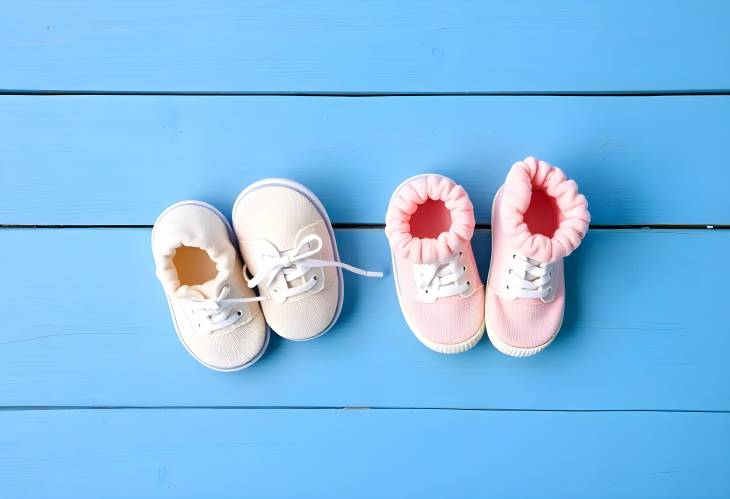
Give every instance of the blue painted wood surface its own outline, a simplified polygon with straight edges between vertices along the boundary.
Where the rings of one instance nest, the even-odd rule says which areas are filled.
[[[346,278],[344,315],[332,331],[317,341],[298,343],[273,338],[270,351],[251,369],[233,376],[210,371],[194,362],[177,341],[149,252],[149,230],[18,230],[0,231],[0,242],[8,257],[0,262],[0,274],[16,284],[14,292],[5,298],[7,328],[0,349],[0,400],[9,405],[104,406],[123,405],[444,407],[510,409],[730,410],[729,326],[724,321],[725,309],[706,307],[708,297],[722,296],[730,271],[721,267],[709,272],[697,272],[708,262],[724,260],[730,244],[730,232],[590,230],[582,248],[567,260],[568,309],[561,333],[549,350],[532,359],[513,359],[500,354],[486,341],[461,356],[443,356],[427,350],[409,333],[398,306],[391,274],[383,279]],[[390,255],[382,229],[336,231],[342,259],[371,269],[389,269]],[[480,230],[474,245],[481,271],[486,271],[489,259],[489,232]],[[42,310],[38,311],[38,279],[24,278],[28,266],[45,282]],[[679,288],[703,291],[695,293],[680,293]]]
[[[624,230],[618,224],[730,225],[730,171],[726,160],[730,134],[730,3],[720,0],[583,2],[575,0],[365,2],[149,1],[140,3],[30,0],[0,7],[0,409],[0,497],[404,497],[730,497],[730,331],[726,311],[730,233],[727,229]],[[390,191],[406,176],[430,170],[453,176],[468,188],[481,223],[488,223],[490,201],[511,163],[531,153],[563,166],[588,196],[594,223],[612,228],[590,231],[583,246],[566,262],[568,295],[565,325],[555,344],[534,359],[512,359],[499,354],[486,339],[469,353],[445,358],[426,349],[408,332],[395,299],[392,276],[372,281],[346,275],[346,301],[341,320],[331,333],[311,343],[293,343],[274,338],[267,354],[253,368],[231,376],[206,370],[189,358],[174,335],[160,286],[154,276],[147,228],[75,229],[69,225],[145,225],[174,200],[200,198],[228,211],[237,192],[262,176],[291,176],[316,190],[337,224],[381,224]],[[337,230],[342,259],[369,268],[389,268],[388,246],[381,228]],[[474,243],[482,274],[487,272],[489,231],[479,230]],[[217,95],[225,93],[345,94],[341,97]],[[455,93],[459,96],[386,96],[381,94]],[[59,229],[17,228],[18,224],[63,226]],[[553,92],[580,96],[527,96],[518,94]],[[9,95],[59,92],[100,95]]]
[[[492,198],[513,162],[533,153],[563,167],[587,195],[594,224],[730,224],[730,170],[724,161],[730,141],[730,97],[428,97],[386,98],[97,96],[93,97],[0,97],[0,151],[5,165],[0,176],[0,220],[8,224],[151,224],[166,206],[181,199],[198,198],[213,202],[227,212],[244,185],[266,176],[284,176],[303,182],[319,195],[335,222],[382,223],[391,191],[407,176],[434,170],[454,177],[468,189],[480,222],[489,223]]]
[[[649,498],[726,497],[730,487],[730,448],[725,444],[730,436],[730,415],[701,413],[592,413],[425,410],[190,410],[84,410],[0,412],[0,448],[14,448],[13,454],[0,454],[0,494],[15,499],[45,497],[257,498],[386,497],[440,498],[449,497],[530,498],[535,497],[586,498],[636,497]]]
[[[727,28],[730,4],[723,0],[613,0],[609,2],[588,2],[580,0],[458,1],[421,0],[402,2],[379,0],[344,2],[316,0],[289,2],[222,0],[205,1],[150,0],[130,5],[128,1],[70,1],[27,0],[6,5],[0,18],[0,88],[24,90],[258,92],[512,92],[535,91],[673,91],[730,89],[730,33]]]

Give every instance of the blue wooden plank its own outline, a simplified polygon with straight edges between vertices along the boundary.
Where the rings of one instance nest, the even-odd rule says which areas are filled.
[[[524,499],[533,497],[592,498],[638,497],[647,498],[726,497],[730,492],[730,414],[697,413],[581,413],[395,410],[74,410],[66,411],[0,411],[0,448],[13,450],[0,454],[0,494],[13,499],[45,497],[69,498],[92,497],[180,498],[195,497],[317,498],[404,497],[435,498],[487,497]]]
[[[730,231],[590,231],[583,246],[567,261],[568,303],[562,332],[546,352],[529,360],[501,356],[485,339],[473,350],[457,356],[441,356],[423,347],[408,330],[398,307],[391,275],[381,280],[346,276],[345,308],[337,326],[324,337],[303,344],[273,338],[269,351],[255,366],[236,374],[215,373],[199,365],[184,351],[174,332],[164,297],[154,274],[147,229],[54,230],[0,229],[0,272],[7,286],[0,303],[3,320],[0,342],[0,404],[16,406],[77,405],[164,405],[438,407],[476,408],[730,410],[730,363],[730,332],[724,308],[718,305],[730,276],[729,267],[712,263],[726,260]],[[371,269],[390,269],[389,250],[382,230],[365,230],[338,230],[337,235],[343,260]],[[487,272],[489,234],[480,230],[474,244],[482,272]]]
[[[723,162],[730,139],[730,97],[605,98],[501,97],[316,98],[288,97],[0,97],[0,224],[150,224],[166,206],[181,199],[197,198],[213,202],[227,212],[240,189],[263,176],[287,176],[305,183],[322,198],[334,222],[382,222],[391,191],[407,176],[434,170],[454,177],[466,187],[474,202],[478,221],[488,223],[492,198],[513,162],[532,153],[560,165],[579,182],[589,201],[595,224],[695,223],[700,224],[730,224],[730,171]]]
[[[30,0],[4,5],[0,25],[0,88],[27,90],[137,91],[422,92],[585,91],[681,91],[703,89],[730,89],[730,65],[721,63],[730,57],[730,33],[726,28],[730,5],[722,0],[665,2],[661,0],[594,2],[575,0],[468,1],[342,2],[311,0],[275,4],[265,1],[216,0],[207,2],[149,1],[132,5],[122,0],[100,2]]]

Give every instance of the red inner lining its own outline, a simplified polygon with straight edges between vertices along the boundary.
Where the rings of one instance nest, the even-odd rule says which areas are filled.
[[[428,199],[425,202],[418,206],[416,211],[411,215],[410,222],[410,232],[412,236],[423,239],[428,238],[437,238],[441,233],[449,231],[452,224],[451,213],[445,206],[444,201]]]
[[[529,206],[524,215],[524,221],[527,225],[529,230],[532,234],[540,234],[552,238],[560,223],[560,213],[555,198],[551,197],[543,190],[534,189],[532,194]]]

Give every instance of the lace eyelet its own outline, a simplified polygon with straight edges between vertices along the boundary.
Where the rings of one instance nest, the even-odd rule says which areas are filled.
[[[316,274],[314,277],[313,275],[313,280],[316,281],[318,280]]]
[[[467,288],[468,287],[470,287],[470,281],[466,281]]]
[[[510,286],[508,285],[506,285],[506,289],[509,290],[510,288]]]
[[[459,256],[462,256],[463,255],[463,251],[459,251]]]
[[[237,310],[236,312],[239,317],[241,317],[243,315],[242,312],[243,311]]]
[[[467,270],[465,265],[463,266],[462,267],[462,271],[466,272],[466,270]]]
[[[427,290],[426,288],[425,293],[428,294],[429,292],[428,288]]]

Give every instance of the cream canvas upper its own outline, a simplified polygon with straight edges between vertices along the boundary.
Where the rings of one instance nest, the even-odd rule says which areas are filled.
[[[365,272],[340,262],[331,225],[323,206],[313,193],[300,184],[287,179],[267,179],[251,185],[240,194],[233,208],[232,220],[241,253],[245,262],[250,287],[258,287],[263,312],[270,327],[282,337],[295,340],[311,339],[327,331],[335,322],[340,313],[343,297],[343,282],[341,268],[367,275],[378,275],[378,273]]]
[[[199,362],[212,369],[223,371],[232,371],[244,368],[256,361],[263,353],[268,343],[268,331],[255,294],[244,283],[241,264],[231,240],[231,229],[224,217],[214,207],[198,201],[186,201],[173,205],[162,213],[154,225],[152,233],[152,248],[157,274],[166,294],[178,336],[186,348]]]

